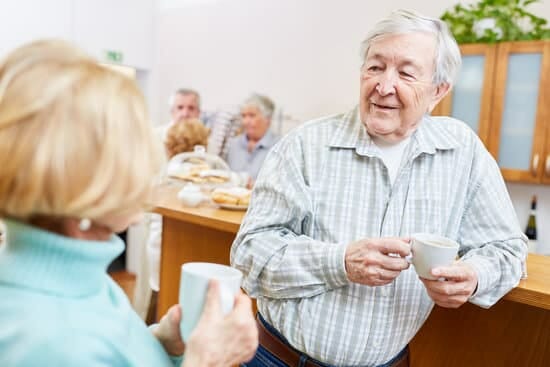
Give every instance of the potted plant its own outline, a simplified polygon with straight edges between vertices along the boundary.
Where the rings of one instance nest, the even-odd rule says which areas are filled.
[[[457,4],[453,8],[446,11],[441,17],[449,26],[458,43],[491,43],[507,41],[550,39],[550,30],[547,26],[547,20],[537,16],[527,10],[528,5],[540,2],[540,0],[482,0],[477,3],[468,5]]]

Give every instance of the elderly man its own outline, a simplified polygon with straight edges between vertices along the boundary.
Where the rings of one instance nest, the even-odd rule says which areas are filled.
[[[179,121],[185,121],[193,119],[200,119],[211,131],[208,141],[208,152],[215,155],[224,156],[228,148],[227,144],[230,138],[235,135],[240,126],[237,120],[236,115],[228,111],[221,110],[211,111],[201,111],[201,98],[199,93],[192,89],[182,88],[177,90],[170,98],[169,102],[171,119],[170,123],[161,127],[159,133],[164,141],[170,126]]]
[[[194,90],[185,88],[180,88],[169,98],[170,114],[170,120],[168,123],[160,125],[155,128],[155,132],[159,139],[163,142],[166,140],[167,134],[171,126],[180,121],[183,121],[191,119],[199,119],[201,114],[200,105],[201,98],[198,92]]]
[[[198,119],[201,113],[200,106],[200,97],[199,93],[194,90],[190,89],[182,89],[177,90],[171,98],[170,101],[170,107],[171,123],[175,123],[182,119]]]
[[[460,64],[459,48],[443,22],[406,11],[398,11],[376,25],[363,43],[363,64],[361,68],[359,107],[351,112],[309,122],[290,133],[271,150],[257,180],[250,207],[231,250],[231,264],[245,273],[243,288],[258,300],[260,340],[261,344],[253,361],[245,366],[289,365],[294,366],[408,366],[408,344],[427,318],[434,304],[455,309],[467,301],[488,308],[518,283],[526,253],[526,240],[520,229],[498,166],[474,133],[462,122],[446,117],[430,117],[429,113],[450,89]],[[422,280],[404,258],[410,254],[409,237],[416,232],[427,232],[451,238],[460,244],[460,259],[449,266],[432,269],[432,274],[442,281]]]

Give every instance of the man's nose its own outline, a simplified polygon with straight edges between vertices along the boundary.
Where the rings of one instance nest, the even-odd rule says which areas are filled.
[[[189,118],[191,117],[191,113],[190,109],[184,108],[181,111],[180,116],[183,118]]]
[[[376,91],[382,96],[390,95],[395,93],[396,78],[395,77],[394,73],[388,72],[381,74],[380,76],[376,87]]]

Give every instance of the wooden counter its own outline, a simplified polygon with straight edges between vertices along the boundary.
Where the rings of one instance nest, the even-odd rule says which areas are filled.
[[[197,208],[186,208],[176,198],[179,187],[168,184],[157,187],[153,194],[152,202],[155,212],[163,216],[162,246],[160,272],[160,290],[157,309],[157,319],[164,315],[170,306],[178,302],[178,298],[181,264],[192,261],[199,261],[229,264],[229,256],[230,248],[245,213],[244,211],[234,211],[219,209],[213,206],[205,206]]]
[[[500,301],[487,311],[471,304],[466,304],[457,309],[435,307],[426,323],[411,343],[411,367],[512,366],[550,366],[550,288],[550,256],[528,255],[528,279],[523,280]],[[163,227],[160,284],[162,290],[159,295],[158,315],[163,315],[171,305],[177,303],[181,264],[190,261],[205,261],[229,264],[229,250],[245,212],[223,210],[212,207],[186,208],[176,200],[177,186],[159,186],[155,191],[153,198],[154,211],[163,215]]]
[[[528,278],[521,281],[519,285],[508,293],[504,298],[504,299],[545,309],[550,310],[550,257],[541,255],[529,254],[527,264]]]

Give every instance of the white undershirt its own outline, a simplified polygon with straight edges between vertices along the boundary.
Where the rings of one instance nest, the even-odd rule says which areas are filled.
[[[398,174],[398,173],[405,150],[410,140],[410,137],[396,143],[390,143],[386,142],[379,138],[374,137],[373,140],[374,144],[380,149],[380,157],[384,163],[388,171],[389,176],[392,187]]]

